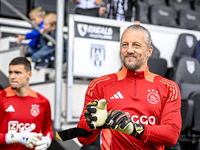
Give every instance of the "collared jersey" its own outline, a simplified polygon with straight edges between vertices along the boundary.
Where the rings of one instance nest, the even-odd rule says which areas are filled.
[[[35,124],[35,129],[31,132],[42,133],[45,137],[49,132],[52,140],[53,138],[52,124],[51,117],[51,113],[49,101],[43,96],[40,94],[30,89],[29,95],[25,97],[20,97],[15,94],[11,87],[8,87],[0,92],[0,145],[0,149],[3,150],[30,150],[30,149],[23,145],[19,143],[13,144],[6,144],[5,139],[5,137],[6,133],[11,132],[19,132],[24,130],[30,126],[31,124]]]
[[[138,139],[130,135],[125,134],[114,130],[106,129],[102,129],[102,143],[101,150],[106,150],[163,150],[165,146],[171,146],[175,144],[178,139],[180,133],[181,127],[181,118],[180,111],[181,103],[180,92],[178,87],[176,83],[172,81],[155,74],[149,72],[148,68],[144,71],[135,72],[128,70],[124,67],[121,71],[95,79],[90,83],[86,92],[85,98],[84,111],[86,106],[90,101],[104,99],[108,100],[107,111],[109,111],[114,109],[123,111],[127,113],[130,117],[133,122],[145,125],[145,130],[142,136]],[[87,138],[82,137],[77,139],[83,144],[88,144],[93,141],[100,132],[100,129],[94,130],[92,135]],[[86,129],[92,131],[88,127],[86,123],[83,110],[78,126]]]

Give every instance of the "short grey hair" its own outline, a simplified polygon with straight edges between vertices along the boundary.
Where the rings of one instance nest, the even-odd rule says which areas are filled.
[[[134,31],[138,30],[142,31],[145,35],[145,41],[147,46],[147,50],[152,46],[151,35],[149,31],[147,29],[140,25],[131,25],[127,27],[124,31],[122,35],[123,37],[124,32],[128,30],[130,30]]]

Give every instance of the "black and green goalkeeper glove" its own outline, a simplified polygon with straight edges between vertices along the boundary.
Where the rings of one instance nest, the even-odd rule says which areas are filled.
[[[122,132],[129,135],[133,135],[134,137],[139,138],[143,135],[144,131],[145,130],[143,125],[141,124],[137,124],[132,122],[129,116],[129,115],[122,111],[118,110],[111,110],[108,114],[107,118],[105,122],[105,124],[109,125],[110,127],[110,129],[120,131],[118,132]]]
[[[93,101],[88,103],[87,105],[84,113],[85,117],[88,127],[94,130],[95,129],[97,128],[95,127],[99,127],[103,126],[107,117],[107,106],[108,102],[104,99],[100,99],[102,100],[97,101],[99,100],[95,100]]]

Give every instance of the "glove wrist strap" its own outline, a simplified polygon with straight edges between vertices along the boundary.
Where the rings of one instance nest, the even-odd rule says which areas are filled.
[[[5,137],[5,140],[7,144],[18,143],[17,138],[15,133],[7,133]]]
[[[44,136],[45,140],[46,138],[47,143],[47,147],[49,147],[51,143],[51,138],[48,136]]]
[[[132,134],[135,138],[139,139],[143,134],[145,130],[145,129],[144,125],[140,124],[133,123],[134,129],[134,130]]]

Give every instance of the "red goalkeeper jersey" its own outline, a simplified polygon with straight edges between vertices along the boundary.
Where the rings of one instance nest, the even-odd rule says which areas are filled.
[[[0,91],[0,144],[0,149],[3,150],[29,150],[31,149],[19,143],[13,144],[6,144],[5,139],[5,134],[9,132],[10,131],[15,131],[19,132],[24,130],[30,126],[31,124],[35,124],[36,128],[31,132],[43,133],[45,137],[49,132],[52,140],[53,138],[52,124],[51,117],[51,113],[49,101],[44,97],[40,94],[30,89],[29,95],[25,97],[18,97],[10,87],[9,87],[1,91]]]
[[[130,71],[123,67],[123,70],[113,74],[108,75],[95,79],[90,83],[86,92],[85,98],[84,111],[86,106],[90,101],[104,99],[108,100],[107,110],[108,112],[113,109],[123,111],[129,114],[132,121],[136,123],[142,124],[145,126],[145,130],[142,136],[138,139],[130,135],[125,134],[114,130],[106,129],[102,129],[102,144],[101,149],[104,150],[163,150],[165,146],[173,146],[178,140],[181,128],[181,113],[180,115],[181,101],[180,92],[178,87],[176,83],[172,81],[152,73],[147,69],[144,71],[137,71],[139,72]],[[79,142],[85,145],[93,141],[99,133],[100,133],[101,129],[94,130],[92,135],[86,138],[78,138]],[[78,126],[86,129],[92,131],[88,127],[84,115],[83,111]]]

